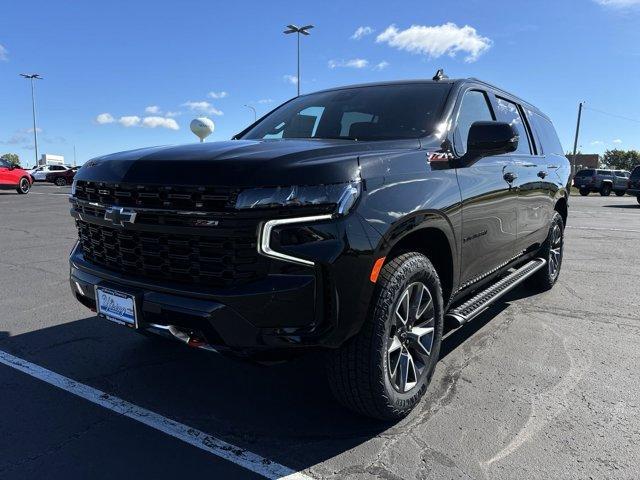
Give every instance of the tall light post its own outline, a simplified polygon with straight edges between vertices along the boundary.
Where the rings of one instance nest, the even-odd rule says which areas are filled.
[[[245,104],[244,106],[252,110],[253,111],[254,119],[254,123],[256,122],[257,118],[257,113],[255,107],[254,107],[250,105]]]
[[[34,80],[38,80],[44,78],[37,74],[19,74],[26,79],[30,79],[31,83],[32,104],[33,126],[34,139],[35,151],[35,165],[38,166],[38,152],[37,133],[36,116],[35,101],[34,84]]]
[[[297,91],[297,95],[300,96],[300,85],[301,81],[300,74],[300,36],[301,34],[306,36],[310,35],[308,30],[315,27],[312,25],[307,25],[302,27],[298,27],[292,24],[288,24],[287,29],[282,33],[287,34],[297,33],[297,37]]]

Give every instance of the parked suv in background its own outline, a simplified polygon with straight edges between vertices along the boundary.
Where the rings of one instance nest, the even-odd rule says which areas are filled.
[[[585,169],[577,172],[574,178],[574,186],[579,189],[580,194],[585,196],[592,192],[598,192],[603,196],[609,196],[612,191],[618,196],[623,196],[626,192],[629,175],[629,172],[620,170],[596,169]]]
[[[79,167],[72,167],[62,171],[53,171],[47,174],[45,178],[47,182],[53,183],[59,186],[71,185],[74,177]]]
[[[636,196],[638,202],[640,205],[640,164],[633,169],[630,175],[627,192],[630,195]]]
[[[69,167],[62,165],[42,165],[33,168],[30,172],[31,175],[35,181],[46,181],[47,174],[55,172],[63,172],[69,169]]]
[[[494,86],[475,79],[449,80],[440,73],[431,81],[389,82],[331,89],[293,98],[228,141],[143,149],[104,156],[88,161],[76,175],[70,200],[80,239],[70,255],[70,284],[76,299],[103,317],[136,330],[168,334],[193,346],[264,360],[278,359],[318,348],[326,350],[330,385],[339,401],[354,410],[376,418],[393,419],[407,414],[424,395],[438,359],[444,324],[463,325],[525,279],[536,289],[549,289],[556,283],[562,262],[564,230],[568,209],[569,164],[550,120],[534,106]]]
[[[20,194],[27,194],[30,190],[33,180],[28,172],[20,167],[13,164],[4,159],[0,158],[0,189],[15,189]]]

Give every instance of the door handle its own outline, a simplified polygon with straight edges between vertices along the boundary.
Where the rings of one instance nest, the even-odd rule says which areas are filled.
[[[542,179],[543,179],[547,176],[547,172],[545,171],[539,171],[537,174],[537,176],[541,178]]]
[[[509,183],[513,183],[518,177],[517,174],[516,174],[512,172],[505,172],[503,176],[504,180]]]

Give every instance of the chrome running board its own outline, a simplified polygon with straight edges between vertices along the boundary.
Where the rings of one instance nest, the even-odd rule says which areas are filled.
[[[445,314],[445,319],[452,320],[459,326],[463,325],[479,315],[493,303],[500,298],[506,293],[522,282],[547,264],[546,260],[542,258],[537,258],[530,261],[488,287],[460,305]]]

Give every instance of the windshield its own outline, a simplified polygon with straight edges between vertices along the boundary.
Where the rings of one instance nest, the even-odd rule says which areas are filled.
[[[446,97],[452,85],[445,83],[417,83],[411,84],[357,87],[317,93],[299,97],[285,104],[270,114],[240,138],[247,139],[320,138],[333,138],[359,140],[374,140],[415,138],[422,137],[431,133],[441,113]]]

